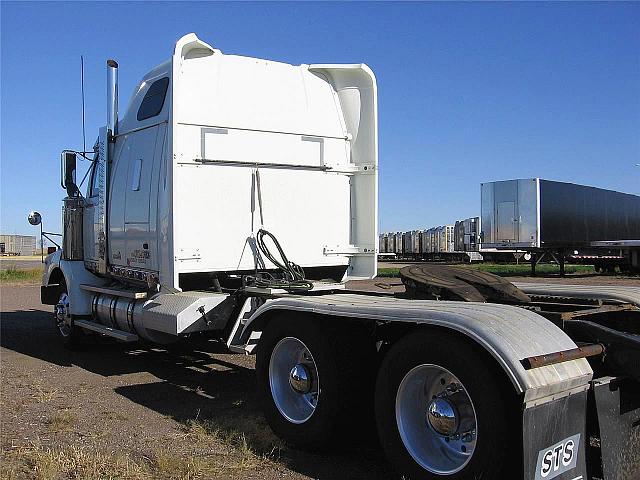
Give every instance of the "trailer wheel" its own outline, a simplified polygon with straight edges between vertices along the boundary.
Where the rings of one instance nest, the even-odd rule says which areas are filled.
[[[367,412],[372,413],[373,407],[374,365],[367,356],[376,354],[372,342],[371,349],[364,347],[363,337],[358,339],[344,325],[338,330],[328,322],[304,317],[300,315],[292,316],[287,315],[270,321],[262,333],[258,347],[256,366],[258,396],[267,421],[274,432],[287,443],[295,447],[308,450],[323,450],[344,440],[343,434],[348,428],[360,423]]]
[[[471,345],[454,335],[436,332],[422,332],[409,335],[393,346],[386,356],[381,366],[376,386],[376,416],[380,439],[387,456],[406,479],[444,479],[459,480],[512,478],[504,475],[505,458],[510,446],[521,446],[521,435],[517,433],[509,435],[508,424],[511,417],[499,382],[490,364]]]
[[[81,330],[73,325],[73,320],[69,313],[69,298],[66,283],[63,278],[60,282],[60,296],[58,302],[54,307],[54,321],[56,330],[61,338],[65,347],[70,350],[77,350],[81,344],[81,339],[83,334]]]

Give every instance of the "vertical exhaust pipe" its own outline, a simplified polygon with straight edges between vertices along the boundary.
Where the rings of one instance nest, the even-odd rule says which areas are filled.
[[[112,142],[114,136],[117,135],[118,113],[118,65],[115,60],[109,59],[107,62],[107,129],[108,137]]]

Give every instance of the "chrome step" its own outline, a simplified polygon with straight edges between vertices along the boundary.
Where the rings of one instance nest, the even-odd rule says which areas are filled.
[[[112,337],[124,342],[136,342],[140,339],[138,336],[132,333],[127,332],[109,327],[87,320],[79,320],[74,320],[74,326],[76,326],[102,334]]]
[[[80,288],[87,291],[104,294],[116,296],[133,299],[147,299],[147,292],[136,292],[128,290],[123,290],[111,288],[102,287],[98,287],[90,285],[84,284],[80,284]]]

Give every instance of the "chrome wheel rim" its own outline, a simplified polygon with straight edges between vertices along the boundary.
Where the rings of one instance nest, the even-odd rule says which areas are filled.
[[[276,406],[281,414],[291,423],[300,424],[309,420],[317,407],[320,390],[318,371],[315,361],[308,347],[299,339],[292,337],[285,337],[278,342],[272,352],[269,367],[269,380],[272,397]]]
[[[60,296],[58,303],[54,307],[54,317],[56,325],[60,333],[64,337],[68,337],[71,333],[71,327],[69,323],[69,298],[66,292],[63,292]]]
[[[441,366],[430,364],[424,364],[415,367],[406,374],[400,383],[396,397],[395,411],[400,437],[407,451],[421,467],[432,473],[443,475],[451,475],[463,469],[471,459],[475,450],[478,432],[475,408],[464,386],[455,375]]]

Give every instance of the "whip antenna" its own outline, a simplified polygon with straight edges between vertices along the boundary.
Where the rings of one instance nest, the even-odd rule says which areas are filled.
[[[85,123],[85,109],[84,86],[84,66],[83,57],[81,54],[81,86],[82,108],[82,123],[83,145],[83,156],[86,155],[86,146]]]

